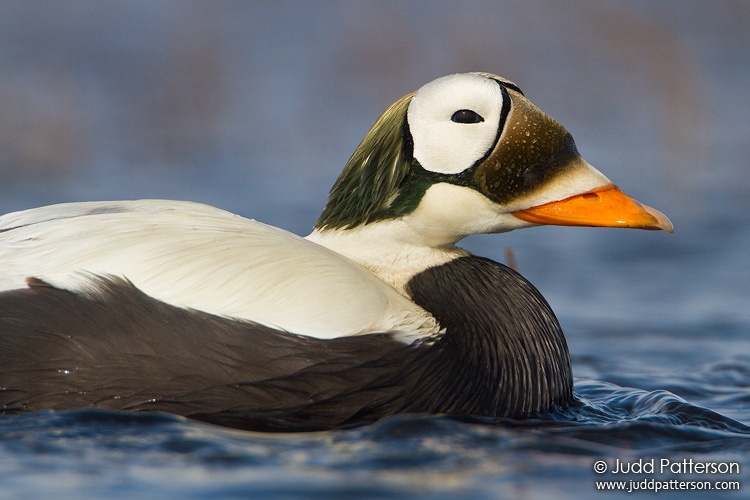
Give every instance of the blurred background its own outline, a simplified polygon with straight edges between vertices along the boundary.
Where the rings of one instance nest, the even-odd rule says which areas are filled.
[[[175,1],[46,1],[0,2],[0,213],[66,201],[151,198],[185,199],[207,203],[306,235],[323,207],[328,191],[355,147],[381,112],[397,98],[444,74],[467,71],[491,71],[515,81],[532,101],[571,131],[583,156],[633,197],[666,213],[677,227],[674,234],[587,228],[541,228],[503,235],[469,238],[466,247],[503,262],[505,247],[512,247],[520,270],[541,289],[561,318],[576,356],[603,349],[601,344],[587,342],[605,331],[641,341],[624,344],[621,351],[679,364],[682,351],[700,352],[701,360],[747,350],[746,335],[749,329],[750,164],[750,1],[600,0],[505,2],[475,1]],[[691,343],[658,343],[658,332],[691,334]],[[738,342],[716,346],[713,333],[730,330]]]

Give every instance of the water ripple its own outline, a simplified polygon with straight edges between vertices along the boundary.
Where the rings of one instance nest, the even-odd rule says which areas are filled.
[[[577,381],[575,406],[525,420],[419,415],[399,415],[365,427],[330,432],[274,435],[236,431],[195,422],[167,414],[85,410],[0,417],[0,477],[10,490],[71,497],[183,495],[187,498],[257,494],[276,496],[407,496],[424,493],[432,497],[454,494],[488,497],[507,487],[507,483],[531,483],[537,491],[567,481],[592,481],[591,464],[594,458],[689,456],[693,458],[740,461],[743,467],[750,467],[750,426],[684,399],[668,391],[627,388],[609,382]]]

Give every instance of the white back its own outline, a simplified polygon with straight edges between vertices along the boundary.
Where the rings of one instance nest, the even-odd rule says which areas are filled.
[[[73,203],[49,206],[0,216],[0,291],[25,288],[27,276],[38,278],[56,287],[83,293],[97,293],[92,275],[124,277],[150,296],[179,307],[195,309],[218,315],[246,319],[295,333],[324,338],[380,332],[400,332],[397,336],[406,342],[437,333],[438,326],[433,317],[362,267],[343,256],[291,233],[202,204],[159,200]]]

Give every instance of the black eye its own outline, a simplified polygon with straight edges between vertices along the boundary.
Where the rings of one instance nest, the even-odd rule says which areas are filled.
[[[484,118],[474,111],[466,109],[462,109],[457,111],[452,115],[451,120],[457,123],[469,124],[483,122]]]

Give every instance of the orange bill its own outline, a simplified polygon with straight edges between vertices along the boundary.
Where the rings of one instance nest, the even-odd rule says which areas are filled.
[[[624,194],[615,185],[608,185],[562,200],[514,212],[514,216],[525,221],[538,224],[580,226],[617,227],[636,228],[640,229],[673,231],[673,226],[669,219],[662,213],[650,207],[644,205]]]

